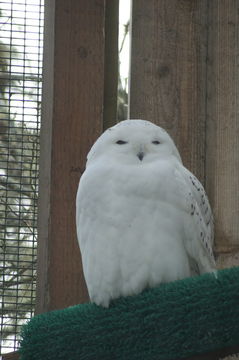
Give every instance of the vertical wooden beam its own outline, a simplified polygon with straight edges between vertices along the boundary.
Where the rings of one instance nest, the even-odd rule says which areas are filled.
[[[102,131],[103,127],[104,71],[104,37],[105,1],[93,0],[46,0],[46,22],[44,65],[43,108],[41,142],[39,219],[38,277],[37,294],[37,312],[41,312],[64,307],[86,301],[88,298],[82,272],[80,254],[76,238],[75,223],[75,197],[79,179],[84,169],[87,152],[94,141]]]
[[[205,132],[206,74],[207,38],[207,0],[159,0],[134,0],[132,8],[132,32],[130,95],[130,117],[150,120],[167,129],[177,143],[185,165],[199,177],[204,182]]]
[[[238,103],[239,83],[238,78],[239,56],[239,0],[209,0],[159,0],[134,0],[132,15],[132,63],[130,87],[130,118],[145,118],[165,127],[176,141],[185,165],[200,178],[206,187],[215,215],[216,251],[219,255],[218,262],[219,267],[239,265],[239,223],[237,218],[239,211],[238,176],[239,160],[239,108]]]
[[[2,354],[2,360],[19,360],[20,357],[18,352],[13,352],[6,354]]]
[[[105,70],[104,87],[104,130],[116,124],[117,118],[117,102],[118,80],[118,39],[119,5],[119,0],[112,0],[106,1],[105,18],[105,59],[104,66]]]
[[[239,211],[239,194],[238,190],[239,182],[239,0],[222,0],[220,1],[209,1],[209,6],[208,11],[209,17],[208,28],[209,28],[207,84],[208,93],[207,100],[207,165],[206,169],[207,177],[207,186],[210,198],[213,205],[216,223],[216,250],[219,255],[218,264],[221,267],[239,265],[239,223],[238,219]]]

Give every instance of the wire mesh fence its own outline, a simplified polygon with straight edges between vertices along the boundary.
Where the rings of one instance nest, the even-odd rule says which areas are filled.
[[[34,313],[35,293],[36,250],[37,230],[36,224],[37,218],[38,172],[40,116],[42,69],[43,26],[44,6],[43,0],[0,0],[0,7],[0,312],[1,316],[0,325],[0,354],[16,350],[18,346],[19,333],[20,327]]]

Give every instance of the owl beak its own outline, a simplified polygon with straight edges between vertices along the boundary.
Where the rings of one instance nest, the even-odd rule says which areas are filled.
[[[142,161],[144,157],[144,152],[140,151],[137,155],[137,157],[138,157],[140,161]]]

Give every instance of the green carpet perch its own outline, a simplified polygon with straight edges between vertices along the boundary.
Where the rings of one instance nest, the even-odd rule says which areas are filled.
[[[140,295],[124,298],[114,301],[108,309],[91,304],[83,304],[42,314],[33,318],[27,325],[23,326],[20,353],[20,360],[51,360],[55,359],[86,360],[161,360],[178,359],[227,347],[239,345],[239,267],[219,271],[217,280],[212,274],[208,274],[161,285],[154,289],[146,290]]]

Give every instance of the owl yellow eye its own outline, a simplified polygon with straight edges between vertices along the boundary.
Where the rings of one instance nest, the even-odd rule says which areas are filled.
[[[157,145],[161,144],[160,143],[160,141],[156,140],[151,142],[154,144]]]
[[[118,140],[117,142],[116,140],[116,144],[120,145],[127,144],[127,142],[122,140]]]

